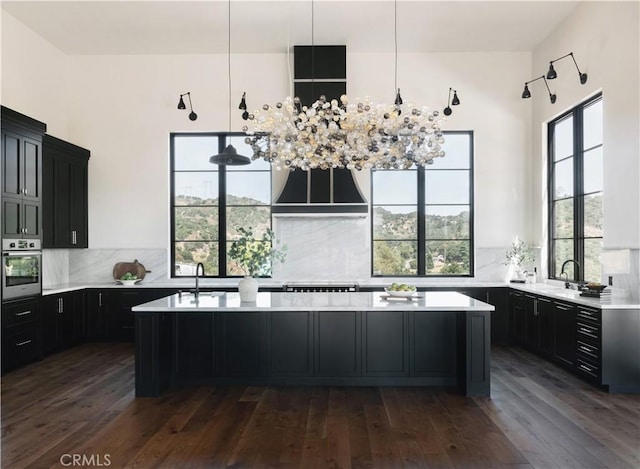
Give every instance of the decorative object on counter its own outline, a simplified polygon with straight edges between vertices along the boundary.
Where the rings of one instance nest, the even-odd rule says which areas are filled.
[[[136,283],[141,281],[141,279],[137,278],[137,276],[129,272],[127,272],[118,280],[121,284],[127,286],[131,286],[135,284]]]
[[[412,285],[408,285],[403,283],[401,284],[395,282],[389,287],[385,288],[385,292],[386,292],[388,296],[392,297],[401,298],[411,298],[416,292],[416,287]]]
[[[128,273],[135,276],[135,278],[139,281],[143,280],[146,274],[152,271],[147,270],[143,264],[139,263],[137,259],[132,262],[119,262],[114,265],[113,272],[113,278],[118,281],[121,280],[124,275]]]
[[[453,90],[450,86],[449,91],[449,95],[447,103],[447,107],[443,110],[443,113],[447,116],[451,115],[452,114],[452,110],[450,106],[450,105],[455,106],[460,104],[460,101],[457,95],[457,90]],[[454,94],[453,96],[453,100],[451,100],[451,94],[452,90]]]
[[[188,93],[180,94],[179,102],[177,106],[177,109],[181,110],[185,110],[186,108],[183,98],[183,96],[187,95],[188,96],[190,111],[189,116],[188,116],[191,121],[195,121],[197,119],[197,115],[193,110],[192,104],[190,96],[190,92],[186,92]]]
[[[388,169],[404,169],[433,163],[433,159],[445,156],[441,146],[444,142],[441,126],[443,121],[437,110],[430,112],[428,108],[409,104],[404,107],[397,81],[398,68],[397,13],[397,0],[394,3],[395,73],[395,102],[386,104],[377,104],[367,97],[350,102],[346,94],[337,99],[327,100],[324,95],[310,105],[301,102],[299,97],[289,97],[273,106],[266,104],[252,113],[247,113],[245,94],[240,106],[247,123],[242,129],[249,134],[244,141],[253,148],[253,160],[262,158],[278,169],[301,170],[340,168],[360,170],[373,168]],[[314,46],[314,0],[311,1],[311,31],[312,63]]]
[[[603,295],[610,294],[611,290],[604,291],[607,286],[599,283],[593,282],[589,282],[579,290],[581,291],[580,296],[599,298]]]
[[[244,272],[245,276],[238,284],[238,289],[240,296],[242,302],[255,302],[258,290],[258,283],[255,277],[271,275],[273,262],[284,262],[286,254],[286,245],[279,249],[273,247],[274,241],[277,245],[274,232],[270,229],[265,230],[261,239],[254,238],[253,228],[245,228],[241,227],[236,230],[241,234],[240,238],[232,242],[228,255],[230,259],[234,260],[238,267]]]
[[[510,281],[516,283],[525,283],[527,271],[524,268],[525,264],[535,261],[532,247],[520,239],[516,236],[511,248],[506,251],[503,264],[509,266],[511,271]]]
[[[210,163],[219,165],[234,166],[247,165],[251,163],[251,159],[246,156],[238,154],[236,148],[229,144],[221,153],[211,156],[209,160]],[[228,3],[228,52],[227,56],[228,74],[228,127],[230,133],[231,131],[231,111],[232,107],[231,100],[231,0],[229,0]],[[244,100],[244,93],[243,95],[243,102]]]

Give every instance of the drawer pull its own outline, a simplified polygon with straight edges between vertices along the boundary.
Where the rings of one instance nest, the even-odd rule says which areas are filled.
[[[25,341],[17,343],[16,344],[17,348],[18,347],[26,345],[32,342],[32,340],[30,339]]]
[[[15,313],[16,318],[17,317],[23,316],[27,315],[32,314],[32,311],[23,311],[25,312]]]
[[[595,350],[595,349],[585,346],[581,346],[583,345],[579,346],[579,350],[589,353],[593,353]]]
[[[584,370],[589,372],[593,372],[593,369],[585,365],[581,364],[580,363],[579,367]]]
[[[594,334],[595,331],[596,330],[583,327],[579,327],[578,330],[581,332],[588,334]]]

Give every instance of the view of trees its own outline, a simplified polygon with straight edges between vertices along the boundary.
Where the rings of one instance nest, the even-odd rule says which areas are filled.
[[[373,215],[374,222],[373,235],[373,271],[375,275],[417,275],[417,211],[406,213],[395,213],[383,207],[375,207]],[[470,236],[469,211],[467,206],[460,206],[461,211],[455,215],[440,215],[430,214],[427,207],[426,224],[426,256],[425,261],[428,274],[454,275],[459,274],[470,275]]]

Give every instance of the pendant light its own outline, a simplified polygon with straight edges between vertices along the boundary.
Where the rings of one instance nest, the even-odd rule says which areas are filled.
[[[209,160],[210,163],[220,165],[234,166],[247,165],[251,163],[251,159],[249,157],[238,154],[236,149],[230,143],[221,153],[211,156]],[[229,0],[228,3],[228,88],[229,132],[231,132],[231,60],[231,0]]]

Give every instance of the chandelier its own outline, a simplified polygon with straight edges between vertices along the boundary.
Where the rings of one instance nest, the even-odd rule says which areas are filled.
[[[360,170],[373,168],[380,169],[407,169],[413,166],[432,164],[434,158],[444,157],[442,146],[444,140],[441,128],[443,121],[438,111],[403,103],[397,83],[397,0],[394,0],[396,98],[393,104],[377,104],[367,97],[350,102],[346,95],[328,101],[324,95],[309,106],[304,106],[297,97],[289,97],[273,106],[266,104],[251,114],[246,111],[246,102],[243,94],[240,108],[247,123],[242,130],[248,134],[244,142],[253,150],[252,160],[264,159],[277,169],[300,170],[340,168]],[[312,0],[312,52],[314,39],[313,4]]]

